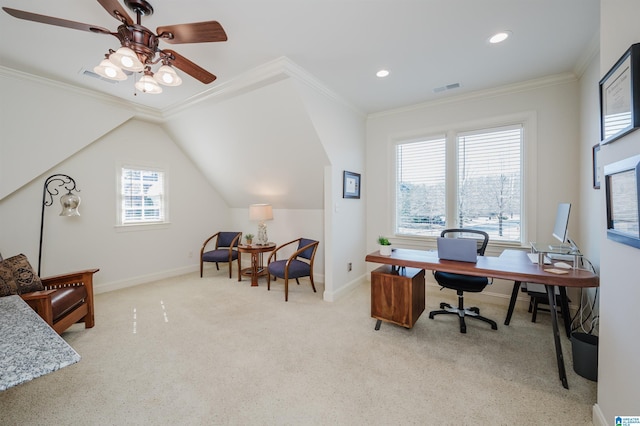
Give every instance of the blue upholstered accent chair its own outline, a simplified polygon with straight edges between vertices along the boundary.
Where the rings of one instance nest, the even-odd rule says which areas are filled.
[[[217,271],[219,268],[219,263],[229,263],[229,278],[232,278],[232,262],[237,260],[238,270],[238,279],[240,282],[241,261],[241,257],[236,249],[241,240],[242,236],[242,232],[219,232],[206,239],[202,246],[200,253],[200,277],[203,277],[203,262],[215,262]],[[206,246],[215,238],[215,249],[205,252]]]
[[[490,324],[493,330],[497,330],[497,326],[496,322],[480,315],[479,307],[464,308],[463,292],[481,292],[490,282],[488,278],[484,277],[471,276],[446,272],[434,271],[434,277],[440,286],[447,288],[456,290],[458,297],[458,307],[453,307],[447,303],[440,303],[440,310],[432,311],[428,314],[430,319],[434,319],[434,315],[447,314],[451,314],[459,316],[460,330],[461,333],[466,333],[466,328],[465,317],[477,319]],[[478,246],[478,255],[483,255],[488,244],[489,238],[488,234],[484,231],[469,229],[448,229],[441,232],[441,237],[464,238],[476,238]]]
[[[285,301],[288,301],[288,283],[289,279],[295,279],[299,286],[299,278],[308,276],[314,292],[316,292],[313,277],[313,266],[315,256],[319,242],[314,240],[302,238],[298,238],[281,245],[272,252],[268,259],[268,272],[267,276],[268,282],[268,290],[270,290],[270,283],[272,274],[276,278],[283,278],[285,286]],[[277,260],[277,253],[283,248],[294,244],[299,243],[296,250],[287,260]]]

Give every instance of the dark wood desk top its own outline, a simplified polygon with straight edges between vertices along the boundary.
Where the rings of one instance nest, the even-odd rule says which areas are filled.
[[[505,250],[499,257],[479,256],[477,263],[441,260],[437,256],[437,252],[433,251],[406,249],[393,249],[391,256],[382,256],[378,251],[368,254],[365,259],[368,262],[386,264],[470,275],[475,276],[483,276],[514,281],[528,282],[569,287],[599,287],[599,277],[590,271],[569,269],[567,274],[556,274],[544,271],[553,267],[552,265],[540,266],[531,262],[525,251],[509,249]]]

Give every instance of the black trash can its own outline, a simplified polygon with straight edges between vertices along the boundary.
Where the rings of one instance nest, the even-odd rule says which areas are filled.
[[[598,363],[598,336],[590,334],[574,332],[571,337],[573,362],[574,371],[581,376],[593,381],[597,381]]]

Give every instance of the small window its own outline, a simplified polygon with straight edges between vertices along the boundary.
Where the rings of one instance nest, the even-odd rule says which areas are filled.
[[[145,168],[123,167],[121,169],[119,189],[120,198],[119,203],[119,225],[131,225],[161,223],[166,222],[166,202],[165,175],[162,170]]]

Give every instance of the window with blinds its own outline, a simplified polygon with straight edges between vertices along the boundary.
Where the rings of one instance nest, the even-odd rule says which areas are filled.
[[[458,134],[457,139],[457,194],[458,226],[483,230],[489,234],[491,240],[514,241],[521,241],[522,133],[522,126],[494,129]]]
[[[438,235],[444,229],[446,220],[445,202],[446,180],[446,140],[443,135],[430,140],[399,144],[396,148],[396,234],[405,235],[425,235],[429,236]]]
[[[447,227],[466,227],[483,230],[488,233],[492,241],[518,242],[522,240],[521,212],[522,208],[522,175],[523,125],[516,125],[461,133],[451,133],[419,141],[402,142],[396,145],[396,202],[395,235],[420,236],[439,236],[441,231]]]
[[[149,170],[129,168],[121,168],[120,191],[121,198],[120,207],[120,224],[124,225],[154,223],[160,223],[165,221],[165,197],[164,172],[157,170]]]

